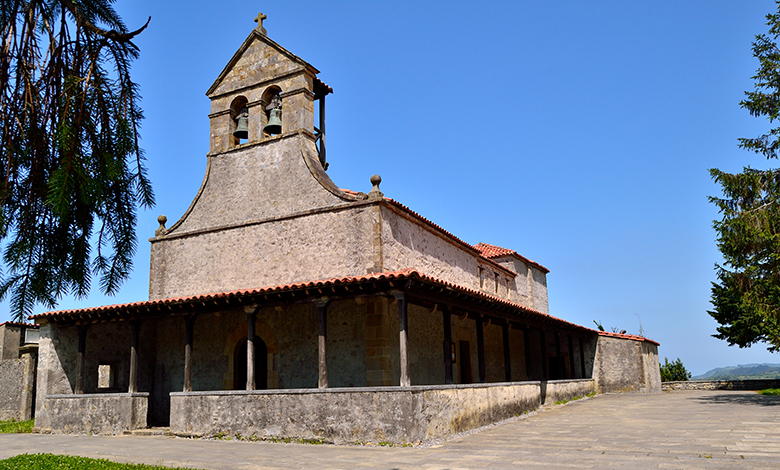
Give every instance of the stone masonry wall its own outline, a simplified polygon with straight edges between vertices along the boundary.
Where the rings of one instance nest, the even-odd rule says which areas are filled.
[[[46,405],[48,412],[47,425],[43,430],[48,431],[75,434],[109,434],[114,435],[135,429],[141,429],[147,427],[147,416],[148,394],[144,393],[136,393],[132,394],[123,393],[119,394],[59,395],[52,395],[46,398]]]
[[[421,386],[405,388],[369,388],[310,390],[290,390],[275,392],[208,392],[176,393],[172,395],[172,417],[171,428],[172,432],[205,435],[223,433],[262,437],[292,437],[329,440],[339,443],[360,442],[419,442],[442,437],[521,414],[539,407],[539,382],[524,382],[487,385],[444,386]]]
[[[9,420],[22,420],[21,411],[22,390],[23,386],[22,379],[25,365],[23,359],[7,359],[5,360],[0,360],[0,421]]]
[[[646,342],[642,342],[629,339],[604,336],[599,336],[594,364],[593,376],[596,380],[599,393],[633,391],[655,392],[661,389],[656,346]]]
[[[780,388],[780,379],[750,379],[748,380],[708,380],[678,381],[662,382],[662,391],[691,390],[760,390],[768,388]]]

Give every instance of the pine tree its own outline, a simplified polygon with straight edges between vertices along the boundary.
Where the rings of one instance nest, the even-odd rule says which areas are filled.
[[[138,88],[129,75],[131,63],[138,55],[138,48],[132,41],[148,24],[130,33],[113,7],[114,0],[3,0],[0,4],[0,235],[3,245],[4,270],[0,284],[0,298],[10,297],[13,318],[23,321],[37,302],[51,308],[63,294],[85,295],[90,291],[92,275],[99,276],[102,291],[113,294],[129,273],[136,244],[136,205],[153,206],[153,193],[144,169],[144,155],[138,144],[141,116]]]
[[[733,174],[716,169],[709,170],[713,179],[721,185],[722,197],[710,197],[722,216],[713,223],[718,235],[717,243],[723,257],[723,264],[716,266],[717,281],[712,285],[712,302],[714,309],[709,312],[719,323],[715,337],[728,341],[729,345],[747,347],[758,342],[768,342],[770,352],[780,350],[780,169],[758,169],[747,167],[742,172]],[[768,32],[756,36],[752,50],[759,63],[758,69],[754,77],[754,90],[746,92],[740,106],[753,116],[767,118],[771,128],[764,134],[754,138],[739,138],[739,147],[756,153],[770,160],[778,159],[780,149],[780,127],[772,127],[780,116],[780,49],[776,43],[780,32],[780,1],[777,1],[775,13],[766,15]]]

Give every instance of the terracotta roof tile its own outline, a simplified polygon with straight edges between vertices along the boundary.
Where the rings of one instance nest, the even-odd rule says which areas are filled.
[[[524,312],[553,320],[571,327],[596,333],[603,336],[608,336],[648,342],[659,346],[659,343],[640,336],[598,331],[559,318],[512,301],[436,278],[419,272],[410,268],[402,270],[369,274],[357,276],[338,277],[320,280],[283,284],[252,289],[247,289],[153,300],[88,308],[46,312],[32,317],[32,319],[43,319],[54,316],[71,315],[115,311],[155,305],[170,305],[221,298],[240,297],[261,294],[313,288],[319,288],[357,283],[368,281],[388,279],[393,280],[418,279],[473,296],[508,306]]]
[[[481,252],[483,256],[489,259],[492,259],[504,256],[513,256],[523,261],[536,267],[546,273],[550,272],[548,268],[540,264],[521,255],[513,250],[495,245],[484,243],[479,243],[473,246]]]
[[[655,346],[660,346],[660,343],[657,342],[642,336],[629,334],[609,332],[603,331],[597,331],[600,336],[614,337],[617,338],[633,340],[642,342],[642,341],[651,343],[657,345]]]
[[[5,321],[7,322],[0,323],[0,326],[6,326],[4,325],[17,327],[34,328],[38,328],[39,326],[33,323],[28,323],[9,321]]]

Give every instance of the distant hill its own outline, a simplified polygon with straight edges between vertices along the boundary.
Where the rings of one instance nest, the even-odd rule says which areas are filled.
[[[761,363],[763,364],[749,364],[716,368],[709,371],[703,374],[693,377],[694,380],[730,380],[767,378],[774,379],[780,379],[780,364]]]

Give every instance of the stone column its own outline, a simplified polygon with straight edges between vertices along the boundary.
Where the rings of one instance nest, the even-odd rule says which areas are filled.
[[[192,391],[192,352],[194,331],[195,315],[190,315],[185,318],[185,340],[184,363],[184,370],[183,391],[188,392]]]
[[[247,314],[247,377],[246,390],[253,390],[256,388],[255,373],[255,341],[254,343],[255,333],[256,313],[258,309],[256,309]]]
[[[444,305],[442,308],[443,334],[444,337],[443,344],[445,380],[445,384],[453,384],[452,344],[452,337],[451,314],[448,306]]]
[[[585,364],[585,360],[584,343],[581,336],[579,338],[580,363],[582,375],[582,378],[587,378],[587,376]]]
[[[512,381],[511,362],[510,339],[510,333],[509,326],[508,322],[502,325],[503,347],[504,357],[505,379],[506,383]]]
[[[315,303],[317,309],[319,326],[318,345],[318,388],[328,388],[328,381],[327,358],[326,350],[327,338],[327,310],[329,303],[328,299],[323,299]]]
[[[408,363],[407,340],[408,322],[407,301],[405,295],[402,293],[396,293],[394,296],[398,307],[399,325],[399,351],[400,373],[400,386],[407,387],[411,385],[409,376]]]
[[[486,378],[485,356],[484,345],[484,325],[482,316],[477,316],[476,321],[477,348],[478,370],[478,382],[484,383]]]
[[[74,389],[74,394],[84,394],[84,378],[86,366],[85,361],[86,338],[87,334],[87,325],[78,326],[78,345],[76,365],[76,381]]]
[[[136,393],[138,390],[138,352],[140,333],[140,321],[135,321],[131,322],[131,336],[130,359],[129,381],[128,390],[129,393]]]

